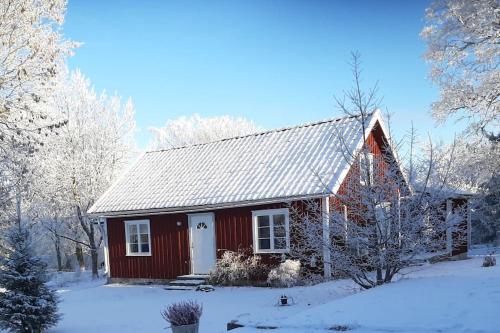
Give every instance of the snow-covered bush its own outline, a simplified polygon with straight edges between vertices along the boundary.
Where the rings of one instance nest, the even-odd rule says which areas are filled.
[[[486,257],[485,255],[482,266],[484,267],[488,267],[495,266],[496,264],[496,258],[492,255],[487,255]]]
[[[209,282],[215,285],[245,285],[252,284],[259,281],[265,281],[266,277],[269,272],[269,267],[261,262],[261,257],[256,255],[249,254],[244,251],[240,251],[236,252],[232,251],[225,251],[220,259],[217,260],[216,266],[215,270],[210,273]]]
[[[300,277],[301,265],[300,261],[288,259],[282,263],[276,268],[272,269],[269,273],[267,281],[270,285],[278,287],[291,287],[297,285],[300,281]]]
[[[189,325],[198,323],[200,318],[202,314],[202,305],[201,305],[194,301],[182,301],[184,302],[174,303],[161,312],[163,318],[169,323],[173,326],[178,326]]]

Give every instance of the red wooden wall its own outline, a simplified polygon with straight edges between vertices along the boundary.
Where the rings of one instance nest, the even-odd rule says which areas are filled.
[[[218,250],[217,256],[219,259],[224,250],[236,251],[241,250],[247,250],[253,248],[252,210],[260,210],[278,208],[283,208],[285,204],[277,203],[266,205],[241,207],[224,209],[215,211],[216,242],[216,246]]]
[[[166,214],[127,218],[112,218],[107,220],[108,241],[111,278],[134,278],[157,279],[171,279],[181,275],[190,274],[189,244],[187,214]],[[138,220],[140,219],[150,219],[151,243],[151,256],[126,256],[126,246],[124,220]],[[181,221],[181,226],[177,226],[177,221]]]
[[[138,216],[127,218],[111,218],[107,220],[109,255],[111,278],[150,279],[173,279],[180,275],[190,274],[190,251],[188,221],[188,214],[163,214],[159,215]],[[284,203],[242,207],[214,210],[217,255],[219,259],[224,250],[236,251],[241,250],[247,250],[251,253],[253,246],[252,210],[259,210],[285,207]],[[149,218],[150,222],[152,251],[150,256],[126,256],[126,246],[124,220],[139,220]],[[268,262],[274,262],[273,255],[263,255],[263,261]],[[177,221],[181,221],[181,226],[177,226]]]

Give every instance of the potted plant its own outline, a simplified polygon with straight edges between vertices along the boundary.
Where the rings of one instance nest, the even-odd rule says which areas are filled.
[[[184,302],[174,303],[161,312],[162,316],[171,326],[173,333],[198,333],[199,327],[199,320],[201,316],[202,312],[202,306],[194,301],[182,301]]]

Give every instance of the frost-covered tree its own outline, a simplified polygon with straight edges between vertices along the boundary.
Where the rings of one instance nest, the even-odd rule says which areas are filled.
[[[432,80],[440,86],[440,99],[433,104],[434,115],[440,122],[454,115],[465,120],[468,126],[467,131],[458,141],[456,156],[450,178],[453,187],[477,193],[475,214],[480,227],[484,230],[493,230],[492,235],[496,233],[495,209],[500,203],[494,187],[499,176],[500,112],[499,98],[500,90],[500,3],[494,0],[437,0],[427,9],[426,16],[427,23],[421,34],[428,44],[428,49],[425,56],[432,66],[430,75]],[[450,152],[450,148],[444,147],[444,153]]]
[[[195,114],[189,117],[183,116],[176,119],[167,121],[164,127],[158,128],[150,128],[153,138],[150,144],[150,149],[164,149],[219,140],[232,137],[254,133],[261,129],[252,122],[244,118],[237,118],[229,116],[209,117],[204,118],[197,114]]]
[[[367,129],[368,121],[373,111],[379,107],[375,89],[364,91],[361,87],[359,54],[353,54],[354,88],[345,92],[344,96],[336,100],[339,110],[359,122],[361,135],[365,144],[358,152],[351,150],[349,142],[344,142],[342,131],[331,138],[341,143],[343,156],[348,164],[350,171],[339,191],[331,194],[329,215],[323,209],[321,203],[315,200],[308,202],[306,209],[292,207],[291,222],[291,229],[295,239],[291,246],[291,256],[300,259],[313,268],[317,263],[310,262],[311,258],[321,258],[336,276],[347,276],[363,288],[369,288],[389,282],[404,268],[413,264],[429,254],[438,255],[447,250],[447,233],[460,231],[460,223],[463,211],[458,209],[445,218],[444,193],[440,188],[430,190],[428,186],[433,164],[429,164],[421,177],[420,191],[416,192],[411,189],[405,174],[415,174],[414,170],[403,170],[397,156],[397,145],[392,141],[389,130],[384,131],[390,135],[381,138],[381,154],[376,153],[377,148],[369,144]],[[428,160],[433,161],[432,149]],[[328,223],[325,229],[325,215]],[[326,194],[329,189],[325,186]],[[330,252],[329,256],[322,255]]]
[[[58,298],[54,291],[47,286],[46,264],[34,255],[28,230],[24,228],[16,226],[7,234],[7,257],[2,260],[0,267],[0,288],[6,289],[0,295],[0,327],[10,331],[31,333],[45,331],[56,324],[60,317],[57,313]]]
[[[94,219],[86,214],[87,210],[107,188],[129,162],[134,148],[134,140],[135,122],[132,100],[123,103],[118,95],[110,96],[105,93],[97,94],[92,87],[89,80],[84,77],[80,72],[76,71],[68,78],[63,78],[61,84],[62,88],[58,94],[54,104],[67,121],[66,125],[62,128],[55,144],[47,153],[52,162],[46,172],[51,176],[50,186],[58,203],[57,207],[69,207],[72,219],[81,233],[77,234],[63,233],[59,235],[75,242],[78,254],[85,248],[89,252],[91,259],[92,274],[97,277],[98,265],[98,252],[102,239]],[[63,214],[59,213],[59,217],[68,217]]]
[[[6,0],[0,2],[0,141],[0,149],[5,148],[2,143],[7,139],[14,137],[20,142],[33,141],[36,135],[45,130],[50,130],[59,123],[57,119],[52,119],[44,105],[53,91],[52,81],[63,66],[65,58],[76,44],[64,41],[60,29],[63,22],[67,1],[61,0],[38,1],[34,0]]]
[[[435,118],[442,121],[453,115],[467,119],[469,132],[478,132],[486,134],[491,140],[496,141],[500,140],[498,129],[500,128],[500,107],[498,98],[500,93],[500,6],[498,0],[436,0],[426,11],[426,25],[420,34],[427,43],[428,48],[424,58],[431,64],[430,78],[440,87],[440,96],[438,101],[433,104],[433,110]]]
[[[31,158],[44,143],[45,138],[64,125],[64,120],[59,119],[47,105],[55,90],[54,79],[64,66],[65,58],[76,44],[63,39],[60,28],[63,22],[66,5],[66,1],[60,0],[37,1],[33,0],[6,0],[0,2],[0,229],[10,221],[19,220],[26,201],[24,197],[31,195],[29,186],[34,170]]]
[[[500,146],[495,142],[488,140],[473,140],[469,142],[469,137],[458,137],[453,144],[443,144],[433,148],[433,166],[429,181],[431,185],[446,183],[448,189],[473,195],[471,200],[472,214],[472,237],[474,242],[487,242],[494,241],[500,228],[497,218],[497,212],[500,205],[500,199],[498,183],[500,166]],[[422,160],[417,166],[424,170],[429,163],[429,160]],[[424,147],[424,151],[429,150],[428,147]]]
[[[475,213],[476,217],[476,222],[475,226],[476,234],[472,233],[476,242],[497,242],[497,245],[500,241],[500,174],[497,173],[481,186],[481,193],[477,201]]]

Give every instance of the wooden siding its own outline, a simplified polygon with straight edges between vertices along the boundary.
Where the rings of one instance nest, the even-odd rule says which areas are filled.
[[[284,204],[276,203],[276,204],[253,206],[232,208],[215,211],[216,241],[216,245],[218,250],[217,256],[219,259],[224,250],[236,251],[241,250],[248,250],[253,251],[253,239],[252,216],[252,210],[260,210],[278,208],[284,207]]]
[[[180,275],[189,274],[190,270],[189,245],[187,214],[166,214],[164,215],[157,215],[127,218],[111,218],[107,220],[110,269],[112,278],[149,279],[172,279]],[[124,221],[129,220],[138,220],[141,219],[150,219],[151,243],[151,256],[126,256],[126,243],[125,236]],[[181,222],[181,226],[177,226],[177,221]]]
[[[188,218],[188,214],[160,214],[162,215],[139,216],[131,218],[111,218],[107,220],[108,226],[108,236],[110,269],[112,278],[139,279],[173,279],[180,275],[189,274],[191,269]],[[258,210],[287,207],[286,203],[277,203],[273,204],[242,207],[214,210],[217,255],[219,259],[225,250],[235,251],[242,250],[250,254],[253,252],[252,210]],[[151,256],[127,256],[124,224],[125,220],[139,220],[141,219],[149,219],[151,232]],[[279,260],[280,255],[262,254],[263,262],[273,264]],[[181,222],[181,226],[177,226],[177,221]]]

